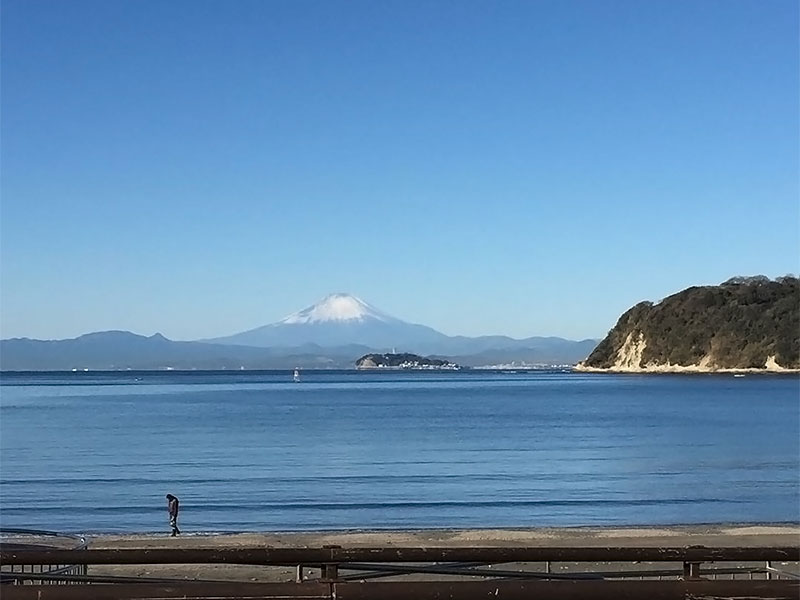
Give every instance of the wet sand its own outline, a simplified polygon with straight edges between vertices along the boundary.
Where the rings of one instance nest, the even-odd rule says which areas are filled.
[[[739,547],[800,546],[800,525],[722,525],[643,528],[577,528],[434,530],[219,534],[207,535],[185,533],[175,538],[165,534],[99,536],[88,541],[92,549],[163,548],[319,547],[326,545],[339,545],[345,547],[389,547],[393,546],[468,547],[534,546],[539,547],[645,547],[702,545],[712,547]],[[296,572],[293,567],[274,567],[234,565],[104,565],[90,567],[90,574],[121,576],[244,581],[295,581]],[[553,568],[563,571],[631,568],[630,564],[583,564],[561,564]],[[504,565],[504,569],[537,568],[536,565]],[[318,570],[306,569],[306,579],[319,576]],[[418,580],[434,577],[414,576]],[[680,566],[661,564],[663,568]]]

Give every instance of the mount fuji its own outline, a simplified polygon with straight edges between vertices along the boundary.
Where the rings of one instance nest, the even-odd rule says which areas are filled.
[[[477,366],[520,362],[530,364],[573,364],[586,358],[597,345],[597,340],[572,341],[553,337],[533,337],[520,340],[502,336],[467,337],[446,335],[427,326],[405,322],[381,311],[352,295],[332,294],[315,304],[274,323],[226,337],[196,341],[172,341],[159,334],[147,337],[124,331],[96,332],[65,340],[36,340],[25,338],[0,340],[0,370],[25,370],[226,369],[322,368],[352,368],[360,355],[391,350],[446,357],[464,366]]]
[[[297,347],[311,344],[323,347],[336,347],[348,345],[358,345],[376,349],[431,347],[445,343],[449,337],[427,326],[405,322],[381,311],[353,295],[341,293],[327,295],[317,303],[290,315],[277,322],[229,336],[204,341],[225,344],[265,347]]]
[[[586,357],[597,344],[596,340],[573,341],[555,337],[536,337],[516,339],[505,336],[484,336],[478,337],[448,336],[430,327],[401,320],[385,313],[353,295],[339,293],[329,295],[318,302],[277,322],[233,335],[204,341],[220,344],[265,347],[295,348],[312,345],[323,349],[355,345],[379,351],[393,350],[455,357],[481,354],[488,360],[495,356],[523,358],[533,360],[537,358],[549,362],[574,362]]]

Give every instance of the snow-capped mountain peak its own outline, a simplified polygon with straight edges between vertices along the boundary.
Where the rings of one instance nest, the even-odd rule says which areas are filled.
[[[317,303],[298,312],[291,314],[279,322],[283,324],[302,324],[328,322],[377,320],[386,322],[395,320],[376,309],[357,297],[346,293],[338,293],[328,295]]]

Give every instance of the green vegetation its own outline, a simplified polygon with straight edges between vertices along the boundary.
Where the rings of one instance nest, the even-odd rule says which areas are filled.
[[[636,340],[641,334],[646,343],[639,366],[668,364],[686,366],[697,365],[705,358],[714,368],[763,368],[768,358],[774,356],[778,365],[785,368],[800,368],[800,279],[792,276],[781,277],[773,281],[763,276],[751,277],[735,277],[718,286],[692,287],[666,298],[659,303],[641,302],[623,314],[616,325],[585,361],[585,366],[610,369],[617,360],[620,350],[629,338]]]
[[[434,368],[435,369],[450,369],[459,368],[455,364],[443,359],[429,358],[423,357],[415,354],[405,353],[400,353],[394,354],[388,353],[386,354],[366,354],[356,361],[356,368],[397,368],[420,369]]]

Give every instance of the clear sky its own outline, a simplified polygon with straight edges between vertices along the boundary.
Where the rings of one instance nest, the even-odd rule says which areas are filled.
[[[800,209],[798,197],[798,3],[794,0],[467,1],[147,0],[2,0],[2,203],[0,213],[0,336],[58,338],[115,328],[185,340],[229,334],[272,322],[333,292],[351,292],[392,315],[452,334],[556,335],[573,339],[604,336],[624,310],[642,299],[656,300],[691,285],[714,284],[739,274],[781,275],[800,271]]]

